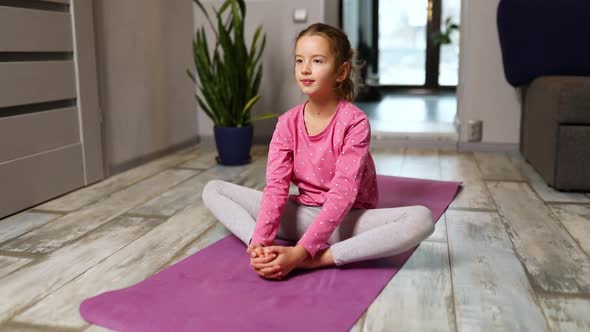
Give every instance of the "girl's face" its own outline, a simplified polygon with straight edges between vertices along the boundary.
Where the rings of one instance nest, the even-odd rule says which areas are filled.
[[[335,58],[331,51],[329,40],[321,36],[315,35],[307,36],[302,36],[296,43],[295,56],[295,77],[297,82],[303,93],[310,97],[331,97],[336,95],[335,87],[344,75],[338,75],[336,68]]]

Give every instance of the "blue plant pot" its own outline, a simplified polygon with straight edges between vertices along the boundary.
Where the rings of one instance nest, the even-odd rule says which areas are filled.
[[[251,160],[250,152],[253,136],[253,126],[240,127],[224,127],[214,126],[214,135],[217,148],[219,155],[217,158],[217,162],[222,165],[241,165],[249,163]]]

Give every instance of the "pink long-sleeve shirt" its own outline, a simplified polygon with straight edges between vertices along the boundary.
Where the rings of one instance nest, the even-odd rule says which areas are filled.
[[[312,206],[323,206],[313,222],[298,242],[305,247],[309,254],[313,257],[341,222],[351,208],[376,208],[378,197],[375,166],[369,150],[371,132],[368,118],[364,112],[346,100],[340,99],[336,112],[325,129],[316,135],[308,135],[304,121],[304,104],[298,105],[279,117],[269,148],[266,176],[266,183],[251,243],[259,243],[265,246],[272,244],[278,230],[281,217],[287,198],[298,204]],[[299,188],[299,195],[288,195],[291,181]]]

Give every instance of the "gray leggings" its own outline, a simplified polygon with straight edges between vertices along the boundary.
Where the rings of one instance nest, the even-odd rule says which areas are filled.
[[[412,206],[410,207],[370,209],[351,209],[342,222],[334,231],[327,242],[331,245],[331,254],[337,266],[353,262],[391,256],[403,252],[417,245],[433,233],[434,229],[434,221],[430,210],[422,206]],[[202,194],[203,201],[217,219],[236,236],[247,245],[254,232],[255,224],[263,192],[220,180],[213,180],[206,185]],[[281,219],[277,237],[285,240],[298,241],[305,231],[313,222],[321,207],[299,205],[288,200]]]

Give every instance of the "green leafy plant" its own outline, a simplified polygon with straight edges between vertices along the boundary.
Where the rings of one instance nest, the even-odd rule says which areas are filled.
[[[434,33],[432,37],[435,43],[436,44],[440,46],[441,45],[452,44],[451,35],[456,29],[458,31],[460,28],[460,26],[452,21],[452,17],[447,17],[445,21],[445,27],[442,31],[435,33]]]
[[[198,103],[203,110],[212,120],[216,126],[225,127],[241,127],[251,125],[252,121],[276,117],[275,113],[267,113],[252,118],[251,108],[260,98],[258,91],[260,86],[263,70],[260,60],[266,43],[266,36],[262,31],[262,25],[256,29],[249,48],[246,47],[244,35],[244,22],[246,14],[246,6],[244,0],[226,0],[216,11],[213,7],[215,24],[199,0],[193,0],[205,16],[216,38],[215,45],[210,53],[204,25],[198,28],[193,43],[193,55],[198,81],[192,72],[187,69],[187,74],[200,90],[201,95],[195,94]]]

